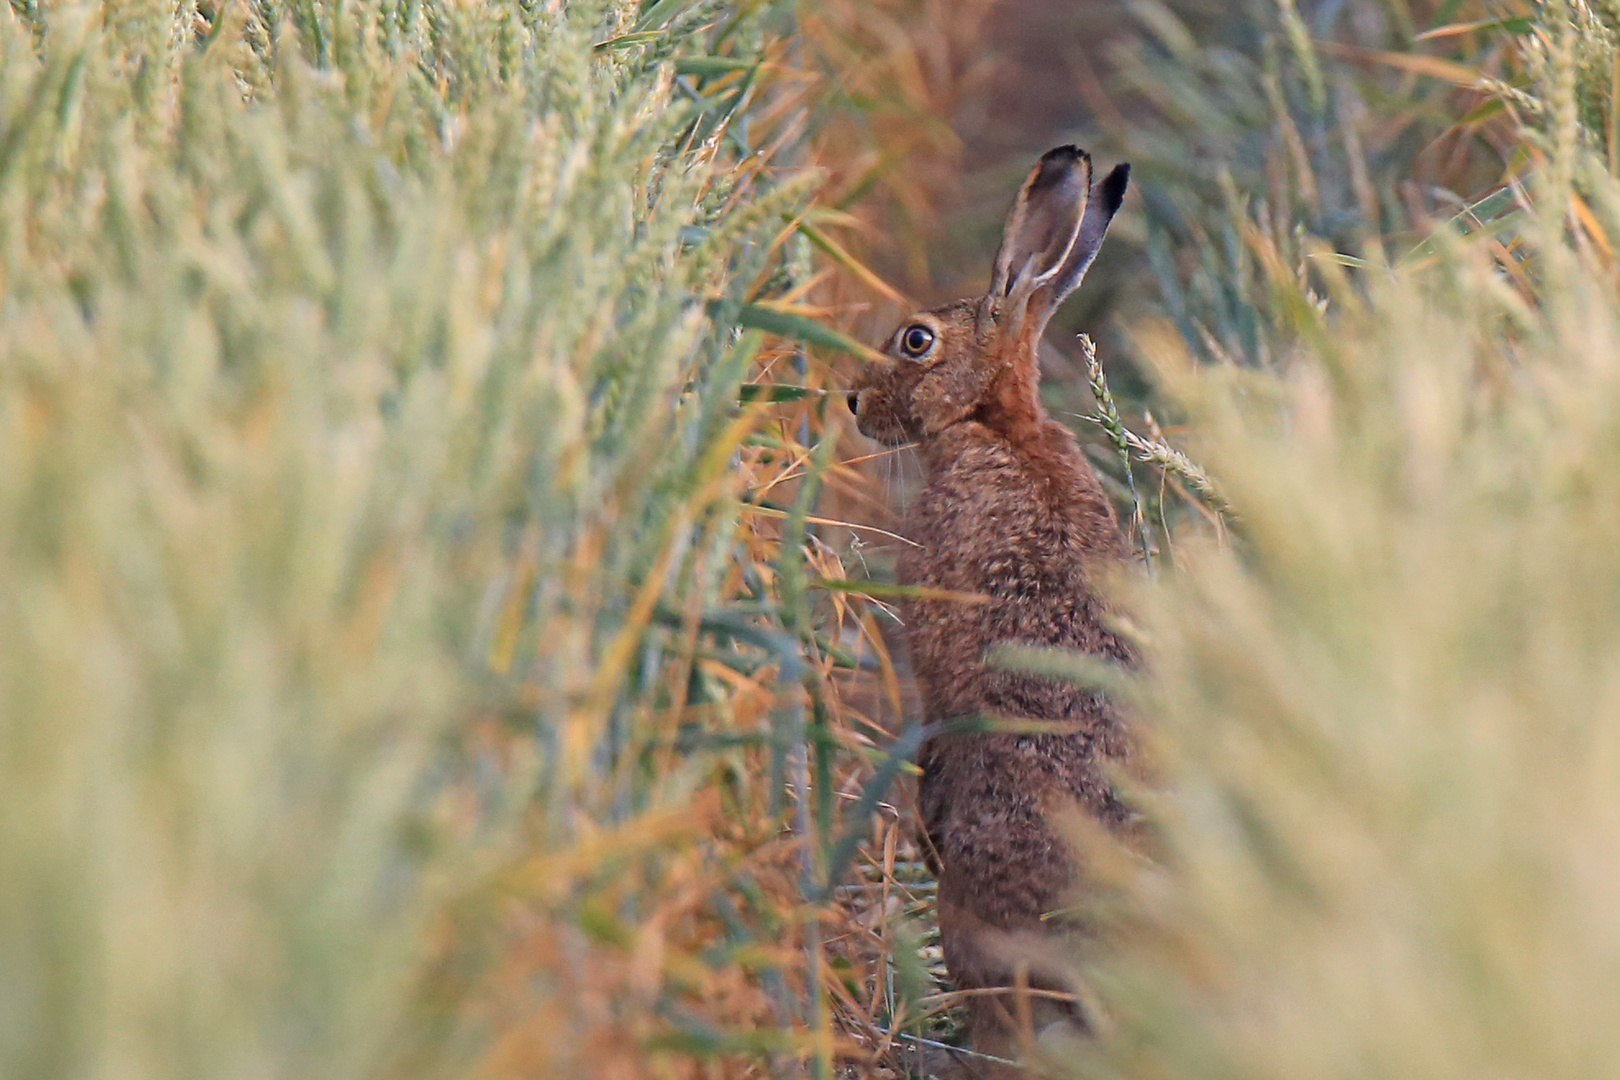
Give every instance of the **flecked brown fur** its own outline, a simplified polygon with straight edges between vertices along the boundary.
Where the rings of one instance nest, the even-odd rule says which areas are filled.
[[[926,481],[901,528],[911,542],[898,567],[901,583],[986,597],[981,604],[929,599],[904,604],[908,643],[930,722],[984,716],[1055,722],[1051,731],[942,734],[927,740],[919,755],[921,824],[938,863],[940,924],[947,966],[958,989],[1010,987],[1021,970],[1031,986],[1062,990],[1062,975],[1049,962],[1061,924],[1042,917],[1067,905],[1078,882],[1073,856],[1049,823],[1051,810],[1069,801],[1113,828],[1131,818],[1104,777],[1104,764],[1128,759],[1132,744],[1119,711],[1095,691],[987,665],[986,651],[1002,643],[1062,646],[1132,664],[1133,650],[1106,623],[1107,605],[1095,587],[1097,572],[1130,556],[1111,503],[1068,429],[1049,418],[1038,397],[1037,343],[1051,311],[1080,281],[1124,193],[1125,167],[1092,187],[1089,157],[1069,146],[1046,154],[1018,195],[988,295],[917,314],[904,323],[884,349],[889,361],[868,366],[855,382],[850,399],[862,432],[885,443],[919,442]],[[1005,1057],[1019,1045],[1006,994],[971,998],[975,1048]],[[918,326],[934,337],[926,354],[907,354],[922,337],[907,334]],[[1050,1021],[1057,1010],[1044,1003],[1035,1020]]]

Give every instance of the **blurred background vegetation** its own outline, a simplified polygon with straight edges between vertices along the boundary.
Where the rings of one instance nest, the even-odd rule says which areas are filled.
[[[1152,674],[1129,690],[1152,723],[1157,776],[1137,797],[1160,824],[1152,861],[1085,837],[1098,944],[1073,964],[1096,1041],[1038,1049],[1055,1072],[1094,1077],[1594,1076],[1620,1060],[1615,851],[1620,834],[1620,378],[1620,10],[1596,0],[642,0],[12,3],[0,19],[0,1075],[24,1077],[655,1077],[919,1075],[956,1036],[909,827],[904,764],[918,721],[890,613],[893,524],[917,465],[856,438],[836,393],[872,342],[912,305],[979,290],[1011,190],[1035,153],[1068,140],[1137,167],[1115,240],[1049,340],[1047,392],[1151,536],[1153,573],[1124,584]],[[1099,340],[1125,426],[1102,430],[1080,329]]]

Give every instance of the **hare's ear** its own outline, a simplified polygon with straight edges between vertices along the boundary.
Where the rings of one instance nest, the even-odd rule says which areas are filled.
[[[1061,274],[1081,232],[1091,186],[1091,162],[1088,154],[1071,145],[1050,149],[1035,166],[1020,191],[1007,222],[993,270],[990,298],[1015,323],[1022,321],[1023,311],[1034,292]]]
[[[1091,186],[1086,202],[1078,235],[1060,270],[1040,286],[1030,300],[1027,318],[1042,328],[1060,303],[1078,287],[1101,246],[1110,224],[1122,203],[1129,180],[1130,164],[1119,164],[1106,177]]]

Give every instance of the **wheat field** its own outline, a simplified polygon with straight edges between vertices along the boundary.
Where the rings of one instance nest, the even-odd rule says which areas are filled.
[[[1075,658],[1044,657],[1045,670],[1118,688],[1143,719],[1156,768],[1132,795],[1156,823],[1150,851],[1117,852],[1081,829],[1095,942],[1072,961],[1094,1039],[1030,1047],[1030,1074],[1099,1078],[1592,1077],[1620,1062],[1614,851],[1620,826],[1620,11],[1595,0],[1099,0],[1060,11],[1043,0],[278,0],[79,3],[15,0],[0,15],[0,1076],[25,1078],[344,1077],[683,1078],[932,1076],[959,1037],[931,926],[931,886],[911,844],[906,778],[919,730],[891,615],[894,516],[916,469],[856,438],[838,393],[873,341],[914,302],[975,281],[1022,155],[1074,138],[1138,171],[1094,300],[1053,335],[1048,402],[1074,422],[1152,557],[1117,587],[1148,662],[1134,682]],[[1049,47],[1050,104],[1003,110],[1019,51]],[[1072,29],[1033,44],[1008,28],[1037,15]],[[971,118],[1017,115],[993,156]]]

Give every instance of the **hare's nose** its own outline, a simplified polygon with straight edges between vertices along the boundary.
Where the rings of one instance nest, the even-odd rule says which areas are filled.
[[[852,390],[847,392],[847,402],[850,413],[853,415],[857,414],[858,408],[858,403],[860,391],[856,390]]]

